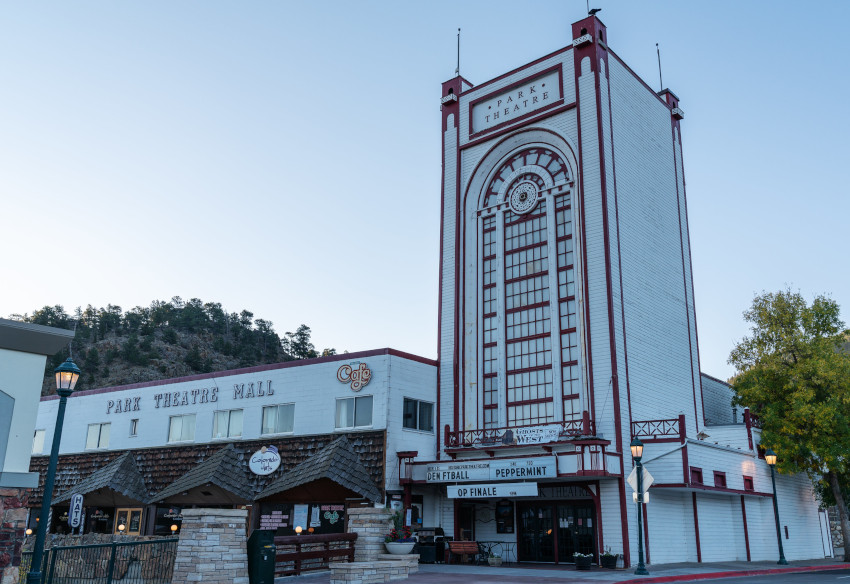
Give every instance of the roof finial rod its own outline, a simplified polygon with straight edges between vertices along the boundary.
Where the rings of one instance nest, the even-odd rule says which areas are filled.
[[[659,45],[657,42],[656,44],[658,59],[659,76],[660,90],[661,92],[664,88],[662,78],[662,70],[661,65],[660,50]]]
[[[460,38],[461,28],[458,28],[457,39],[457,65],[455,73],[456,73],[456,77],[460,75],[459,70],[460,72]]]

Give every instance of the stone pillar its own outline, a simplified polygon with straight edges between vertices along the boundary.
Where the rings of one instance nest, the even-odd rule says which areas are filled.
[[[0,491],[0,584],[12,584],[17,583],[21,558],[22,547],[25,537],[27,513],[27,505],[30,489],[20,488],[2,487]]]
[[[247,510],[239,509],[183,509],[182,514],[183,518],[176,555],[172,583],[201,582],[208,584],[249,584],[248,574],[246,536]]]
[[[377,561],[378,555],[386,552],[384,545],[385,538],[392,528],[392,521],[390,512],[387,508],[356,507],[348,509],[348,532],[359,534],[355,543],[355,549],[354,562],[370,562]]]

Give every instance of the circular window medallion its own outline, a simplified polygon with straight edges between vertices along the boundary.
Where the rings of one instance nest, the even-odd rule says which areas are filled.
[[[511,210],[515,213],[520,214],[524,214],[529,212],[537,205],[537,186],[530,182],[522,182],[513,188],[509,197],[509,202]]]

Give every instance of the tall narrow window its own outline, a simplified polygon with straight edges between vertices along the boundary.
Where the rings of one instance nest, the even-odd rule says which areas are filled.
[[[483,371],[484,401],[483,408],[484,418],[483,422],[485,428],[494,428],[498,426],[498,358],[499,354],[497,325],[499,321],[497,317],[497,270],[496,217],[492,215],[482,219],[483,263],[483,286],[482,290],[483,306]]]
[[[138,428],[138,424],[139,420],[137,419],[131,419],[130,424],[130,429],[129,434],[132,438],[133,437],[137,436]]]
[[[564,420],[578,420],[582,418],[581,395],[579,377],[579,348],[576,312],[575,269],[574,262],[572,210],[570,193],[555,197],[556,242],[557,254],[559,329],[560,335],[562,392]]]
[[[32,454],[37,455],[42,454],[44,449],[45,431],[46,430],[41,429],[35,430],[32,449]]]

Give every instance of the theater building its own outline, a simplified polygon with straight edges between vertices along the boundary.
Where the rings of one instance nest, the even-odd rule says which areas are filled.
[[[476,86],[459,75],[443,84],[441,128],[443,157],[437,408],[438,458],[406,458],[403,477],[412,493],[432,494],[440,525],[456,537],[500,542],[508,560],[569,563],[576,552],[598,555],[606,548],[623,555],[626,565],[636,562],[637,510],[627,478],[634,467],[628,445],[637,436],[646,444],[643,459],[653,478],[649,504],[642,506],[648,559],[654,563],[778,558],[769,468],[757,454],[758,428],[733,417],[729,388],[701,379],[681,138],[683,112],[674,92],[652,90],[610,47],[606,26],[592,15],[572,25],[566,47]],[[786,557],[796,559],[824,556],[818,509],[806,476],[780,477],[776,482]]]
[[[593,15],[571,25],[564,48],[477,85],[459,76],[443,83],[441,96],[442,180],[438,361],[431,361],[389,349],[77,393],[68,400],[54,518],[58,529],[71,492],[81,492],[87,502],[86,530],[112,531],[124,520],[133,533],[166,533],[185,506],[251,506],[251,525],[290,534],[297,524],[321,531],[342,530],[350,505],[377,504],[410,509],[405,520],[415,527],[440,527],[449,537],[487,542],[510,561],[568,564],[577,552],[598,556],[608,548],[627,566],[637,562],[638,509],[628,477],[635,467],[628,446],[635,437],[644,442],[643,462],[652,479],[648,502],[639,506],[649,563],[768,560],[779,557],[769,468],[759,453],[759,425],[748,413],[733,410],[729,385],[701,373],[681,138],[684,114],[674,92],[653,90],[611,49],[605,24]],[[805,476],[777,476],[776,485],[784,553],[789,560],[823,557],[832,553],[810,482]],[[34,470],[44,468],[56,406],[54,398],[44,398],[39,409]],[[259,475],[252,463],[278,453],[280,467]]]
[[[69,532],[67,517],[72,493],[84,495],[83,532],[116,533],[122,524],[127,534],[170,534],[172,525],[179,527],[183,507],[249,508],[251,526],[275,530],[282,535],[292,534],[298,525],[307,533],[344,532],[348,506],[383,504],[400,492],[398,452],[409,449],[435,456],[434,398],[436,383],[436,362],[389,349],[384,349],[143,383],[77,392],[68,398],[52,510],[51,531]],[[32,523],[39,505],[58,400],[50,396],[42,398],[36,425],[32,469],[41,473],[42,483],[30,499]]]

